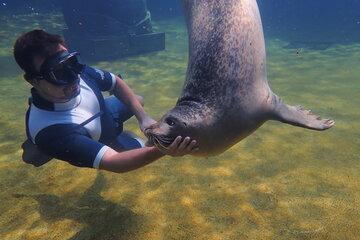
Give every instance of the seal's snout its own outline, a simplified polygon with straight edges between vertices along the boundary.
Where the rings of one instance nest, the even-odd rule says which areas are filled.
[[[155,123],[151,125],[144,130],[145,135],[147,136],[152,133],[153,133],[153,130],[158,127],[158,123]]]
[[[157,142],[153,140],[156,139],[158,134],[157,132],[159,129],[159,124],[157,123],[155,123],[151,125],[145,129],[144,133],[147,138],[148,138],[148,143],[151,145],[153,145]]]
[[[150,127],[146,129],[145,128],[144,134],[145,132],[146,137],[150,139],[153,134],[152,130],[154,130]]]
[[[144,132],[145,136],[149,139],[148,140],[146,144],[146,146],[154,146],[155,144],[154,137],[155,139],[155,134],[153,133],[153,129],[151,126],[145,130]]]

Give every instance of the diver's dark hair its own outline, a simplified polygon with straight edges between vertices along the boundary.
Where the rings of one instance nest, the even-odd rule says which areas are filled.
[[[16,41],[14,45],[14,57],[16,61],[22,70],[23,69],[26,73],[32,73],[36,71],[33,63],[34,57],[38,56],[46,58],[53,54],[56,50],[59,44],[65,45],[65,41],[61,36],[54,34],[49,34],[43,30],[37,29],[25,33],[20,36]]]

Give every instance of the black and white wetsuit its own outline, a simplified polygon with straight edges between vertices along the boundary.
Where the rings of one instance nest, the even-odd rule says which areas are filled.
[[[138,148],[143,146],[141,140],[120,134],[122,131],[122,123],[134,115],[123,103],[114,96],[104,99],[101,92],[106,91],[111,91],[115,86],[116,82],[116,78],[114,74],[94,68],[86,66],[83,72],[80,76],[80,94],[66,103],[52,103],[42,98],[35,89],[32,89],[31,103],[26,115],[26,125],[27,135],[30,140],[38,146],[40,150],[55,158],[66,161],[73,165],[81,167],[91,167],[98,168],[103,155],[110,146],[116,149],[126,150],[131,149]],[[85,125],[83,123],[96,115],[100,116],[95,118]]]

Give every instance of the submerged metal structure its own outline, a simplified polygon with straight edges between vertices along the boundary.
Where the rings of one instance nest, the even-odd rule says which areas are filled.
[[[62,10],[67,27],[64,31],[64,37],[71,48],[79,51],[84,59],[89,60],[107,60],[155,51],[165,50],[165,33],[157,33],[153,32],[150,13],[147,8],[146,0],[105,0],[99,1],[77,0],[61,0]]]

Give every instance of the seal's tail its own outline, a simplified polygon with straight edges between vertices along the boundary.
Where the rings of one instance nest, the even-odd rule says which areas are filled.
[[[281,121],[281,122],[309,129],[322,131],[331,128],[335,123],[335,121],[331,119],[322,119],[318,116],[312,113],[311,110],[307,110],[300,106],[291,106],[284,103],[279,97],[274,94],[272,100],[272,118],[270,119]]]

